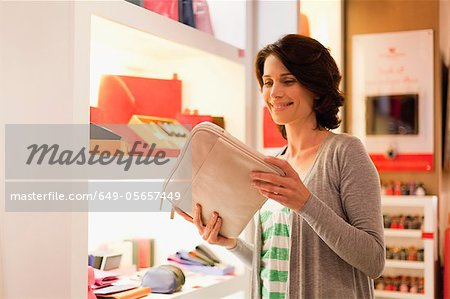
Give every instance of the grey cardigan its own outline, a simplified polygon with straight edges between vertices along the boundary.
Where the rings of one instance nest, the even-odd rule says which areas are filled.
[[[290,225],[291,237],[287,298],[373,298],[373,279],[382,274],[385,262],[385,252],[380,197],[380,189],[378,173],[359,139],[346,134],[337,134],[331,133],[322,143],[316,158],[304,183],[312,194],[299,213],[292,212]],[[258,213],[256,217],[255,243],[251,245],[240,239],[231,251],[252,269],[252,298],[260,298],[260,268],[261,230]]]

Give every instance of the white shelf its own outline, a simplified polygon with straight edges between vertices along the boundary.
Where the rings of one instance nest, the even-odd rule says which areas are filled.
[[[384,276],[396,276],[401,275],[423,277],[425,282],[424,289],[426,295],[422,294],[405,293],[390,291],[375,291],[376,298],[434,298],[435,292],[434,284],[435,282],[435,264],[437,257],[437,246],[436,242],[437,236],[437,225],[436,221],[437,215],[437,196],[382,196],[381,202],[383,214],[394,215],[423,215],[422,229],[418,230],[404,229],[384,229],[385,237],[390,238],[387,243],[391,246],[410,247],[408,246],[423,247],[424,251],[424,262],[412,261],[386,260]],[[426,237],[422,237],[424,231]]]
[[[387,298],[406,299],[424,299],[426,298],[425,294],[424,294],[404,293],[391,291],[383,291],[375,290],[375,296],[378,298]]]
[[[393,260],[386,260],[385,268],[392,268],[411,269],[425,269],[425,263],[420,261],[411,261]]]
[[[387,237],[394,237],[413,238],[421,238],[422,236],[422,232],[421,230],[403,229],[384,229],[385,235]]]
[[[396,196],[382,195],[381,200],[382,206],[406,207],[423,207],[428,203],[438,197],[434,196]]]
[[[151,43],[157,37],[170,42],[185,46],[188,51],[195,49],[231,60],[244,65],[244,60],[239,54],[238,48],[217,39],[211,35],[166,17],[160,15],[130,3],[123,0],[104,1],[99,1],[79,2],[75,3],[77,9],[86,15],[93,15],[113,21],[118,24],[126,24],[126,26],[153,37],[149,39],[143,39],[139,32],[131,33],[117,28],[112,33],[116,34],[116,41],[110,40],[110,35],[105,35],[105,40],[99,40],[108,43],[115,48],[120,49],[124,49],[128,51],[139,52],[147,55],[155,53],[155,44]],[[156,53],[169,57],[175,58],[172,45],[166,43]]]
[[[181,291],[173,294],[150,294],[144,298],[153,299],[170,299],[174,298],[181,299],[196,299],[200,298],[217,299],[242,291],[247,285],[248,278],[244,275],[228,276],[230,275],[222,276],[206,276],[197,274],[186,276],[186,282]]]

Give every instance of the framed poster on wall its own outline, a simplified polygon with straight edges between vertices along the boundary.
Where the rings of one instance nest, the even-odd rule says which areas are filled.
[[[434,168],[434,131],[433,50],[433,30],[428,30],[412,31],[358,35],[353,36],[352,63],[352,104],[353,108],[352,119],[352,133],[365,142],[368,151],[375,165],[379,171],[418,171],[431,172]]]

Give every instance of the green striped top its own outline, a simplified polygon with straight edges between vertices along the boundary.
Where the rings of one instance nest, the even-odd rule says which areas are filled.
[[[260,220],[262,236],[261,237],[262,242],[261,261],[261,270],[260,274],[262,283],[262,291],[261,289],[262,298],[275,299],[284,299],[286,296],[289,265],[289,220],[290,210],[274,200],[268,199],[264,205],[260,210]]]

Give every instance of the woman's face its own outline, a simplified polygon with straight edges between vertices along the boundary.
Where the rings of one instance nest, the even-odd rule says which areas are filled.
[[[266,58],[264,65],[262,94],[266,105],[271,114],[272,118],[277,125],[282,125],[298,123],[302,124],[308,121],[315,121],[315,115],[312,108],[315,95],[298,82],[296,79],[276,56],[271,55]]]

